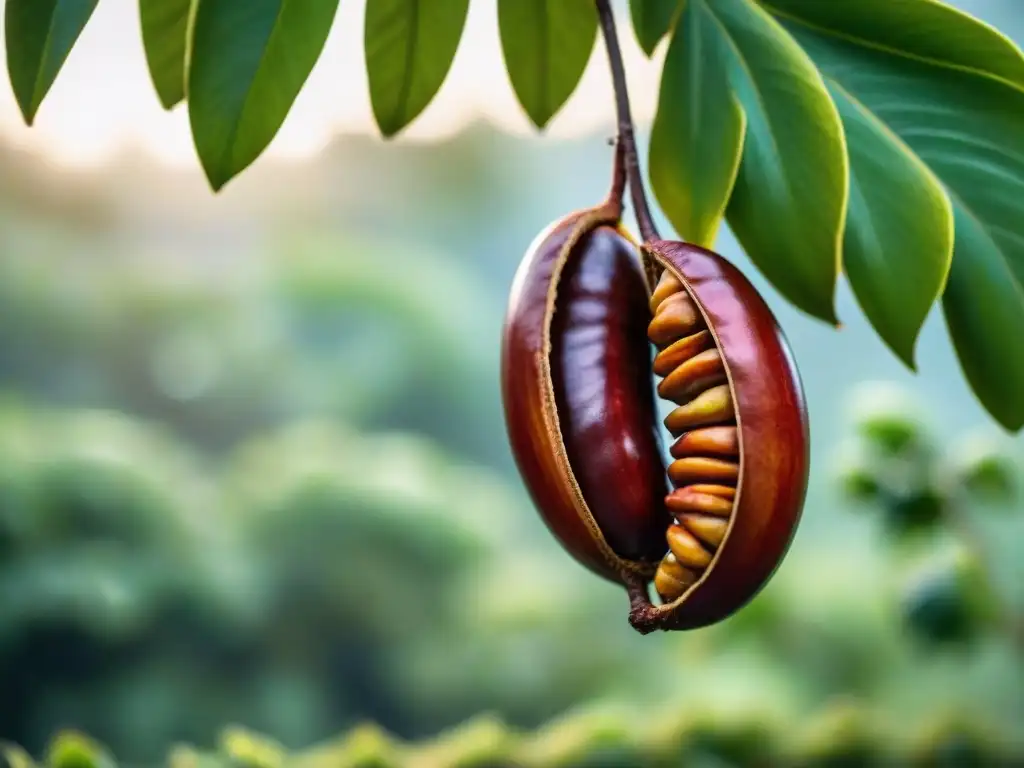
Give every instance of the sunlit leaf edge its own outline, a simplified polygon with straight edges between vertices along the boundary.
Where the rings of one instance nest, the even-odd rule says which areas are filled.
[[[836,136],[841,144],[841,160],[843,167],[843,175],[846,181],[842,186],[841,199],[835,243],[832,249],[834,265],[831,294],[828,298],[827,306],[803,306],[792,298],[787,291],[782,291],[771,278],[765,277],[788,303],[813,317],[838,328],[840,324],[835,308],[835,300],[839,277],[842,272],[842,256],[849,202],[849,152],[846,143],[846,137],[838,110],[824,81],[824,77],[809,55],[781,24],[759,4],[759,0],[741,0],[757,12],[761,13],[777,26],[786,45],[797,51],[820,84],[822,103],[827,103],[831,108],[837,130]],[[728,43],[743,66],[747,66],[731,35],[716,16],[717,23],[722,27]],[[734,197],[731,193],[727,203],[726,220],[747,254],[753,257],[751,250],[744,244],[730,218],[728,207]],[[749,118],[745,116],[749,127]]]
[[[593,32],[587,59],[569,90],[561,101],[542,111],[538,111],[531,105],[527,104],[522,97],[508,60],[507,45],[507,32],[501,21],[502,15],[502,7],[512,0],[497,0],[498,12],[499,43],[502,52],[504,68],[510,85],[517,102],[533,126],[539,131],[545,131],[552,120],[559,114],[575,93],[593,57],[599,33],[596,12],[594,17]],[[527,0],[513,0],[517,2],[524,2]]]
[[[648,153],[650,187],[663,211],[678,234],[688,240],[704,247],[712,247],[726,216],[726,212],[741,165],[746,138],[747,122],[746,112],[734,91],[730,89],[727,96],[739,122],[738,136],[723,195],[714,218],[708,224],[706,233],[694,233],[685,231],[670,210],[670,205],[661,202],[665,194],[659,191],[664,186],[661,182],[662,164],[656,161],[658,137],[662,134],[658,130],[663,113],[661,106],[662,99],[666,97],[665,83],[665,69],[668,64],[668,50],[666,55],[661,74],[658,96],[658,105],[651,128]],[[667,34],[669,38],[669,50],[674,45],[675,37],[679,32],[683,14],[693,8],[694,3],[705,0],[681,0],[677,8],[677,13]],[[723,71],[721,78],[728,82],[728,74]]]
[[[139,0],[140,22],[140,31],[150,80],[159,101],[164,110],[171,111],[187,98],[188,83],[192,36],[199,0],[186,0],[189,4],[188,18],[186,26],[182,67],[182,81],[180,85],[180,91],[166,91],[162,87],[152,61],[150,47],[146,40],[144,14],[145,0]]]
[[[1024,78],[1018,83],[997,74],[983,69],[954,64],[950,62],[922,56],[891,46],[881,44],[856,35],[852,35],[816,24],[793,14],[780,10],[774,6],[770,0],[754,0],[773,16],[782,19],[786,19],[810,28],[823,35],[837,37],[851,43],[896,55],[931,65],[943,67],[993,79],[1018,90],[1024,91]],[[944,5],[967,22],[984,28],[1019,54],[1024,62],[1024,51],[1011,39],[997,28],[959,8],[934,0],[935,4]],[[843,0],[828,0],[836,3]],[[921,0],[926,3],[933,0]]]
[[[373,114],[380,135],[387,140],[396,136],[417,120],[424,113],[441,91],[449,75],[464,35],[469,11],[469,0],[461,0],[465,7],[464,11],[460,14],[461,18],[458,31],[455,37],[455,45],[447,62],[445,70],[437,85],[421,107],[404,118],[400,116],[388,116],[380,113],[378,103],[374,100],[372,86],[370,95]],[[364,63],[366,67],[367,77],[371,78],[371,67],[369,59],[369,28],[370,18],[368,9],[365,16],[363,33],[364,39]],[[407,74],[407,79],[411,79],[411,74]],[[448,2],[455,2],[458,0],[448,0]],[[418,0],[414,0],[413,7]]]

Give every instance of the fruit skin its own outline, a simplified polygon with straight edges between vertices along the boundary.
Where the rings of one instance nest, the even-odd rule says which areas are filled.
[[[513,285],[503,336],[502,385],[507,428],[514,456],[532,498],[551,531],[573,557],[600,576],[626,584],[633,607],[630,620],[640,632],[695,628],[718,622],[738,610],[760,591],[786,554],[802,512],[809,472],[809,429],[803,389],[787,343],[770,309],[742,273],[714,252],[691,245],[657,240],[642,246],[647,267],[666,268],[682,281],[705,319],[723,356],[739,431],[740,472],[735,506],[726,535],[704,575],[688,593],[670,605],[654,606],[639,595],[666,549],[664,537],[670,520],[665,503],[667,487],[656,418],[650,346],[646,334],[650,313],[645,304],[649,293],[631,241],[618,230],[618,217],[600,208],[570,214],[537,237],[521,264]]]
[[[712,251],[689,244],[656,240],[644,245],[645,256],[679,277],[705,316],[725,361],[739,426],[740,452],[740,479],[730,529],[703,579],[676,603],[642,612],[633,620],[650,629],[691,629],[720,621],[748,603],[768,581],[787,552],[802,513],[809,473],[809,427],[803,388],[789,348],[776,319],[755,288],[736,267]]]
[[[625,572],[651,577],[666,549],[665,532],[670,522],[663,500],[668,490],[658,431],[650,348],[645,332],[649,318],[646,288],[635,245],[618,229],[617,217],[592,209],[568,215],[540,234],[526,254],[514,279],[503,335],[501,375],[506,424],[513,453],[531,497],[550,530],[574,558],[599,575],[621,583]]]

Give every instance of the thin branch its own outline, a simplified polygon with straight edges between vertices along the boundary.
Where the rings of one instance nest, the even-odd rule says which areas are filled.
[[[612,140],[614,147],[614,152],[611,187],[605,204],[614,208],[617,212],[621,213],[623,198],[627,182],[623,143],[616,138]]]
[[[635,213],[642,237],[647,242],[660,239],[646,197],[642,173],[639,162],[623,61],[619,44],[614,16],[609,0],[595,0],[608,56],[616,103],[618,139],[622,146],[626,171]]]

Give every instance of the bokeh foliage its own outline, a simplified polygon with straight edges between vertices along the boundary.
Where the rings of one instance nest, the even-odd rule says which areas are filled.
[[[992,583],[967,560],[929,557],[924,572],[882,551],[877,557],[797,554],[753,604],[727,622],[700,632],[641,639],[625,625],[620,591],[595,581],[552,550],[531,557],[515,522],[528,513],[497,473],[458,461],[431,441],[405,434],[367,434],[319,420],[298,422],[253,436],[210,465],[158,426],[107,411],[38,409],[9,397],[0,417],[0,528],[5,555],[0,573],[0,673],[2,734],[40,755],[54,728],[69,722],[131,760],[155,760],[165,746],[182,741],[208,746],[226,722],[267,733],[289,749],[322,741],[345,725],[375,722],[399,741],[364,728],[343,739],[332,760],[351,750],[395,749],[437,755],[454,748],[418,743],[484,711],[512,728],[485,719],[444,740],[490,739],[516,757],[509,765],[577,765],[598,743],[604,766],[674,758],[682,749],[728,755],[740,766],[770,750],[812,751],[808,766],[839,748],[874,754],[910,749],[905,739],[949,717],[969,731],[980,721],[1011,742],[1020,699],[1021,651],[993,619]],[[885,450],[911,445],[899,429],[881,429],[869,419],[859,423]]]
[[[278,742],[240,728],[224,729],[215,748],[200,750],[184,745],[176,746],[160,764],[172,768],[460,768],[676,768],[687,766],[727,766],[734,768],[780,765],[808,768],[904,766],[911,768],[1005,768],[1021,757],[1009,738],[968,713],[948,714],[910,732],[880,723],[868,710],[841,703],[804,721],[785,723],[762,712],[742,711],[706,716],[645,717],[643,713],[601,709],[581,711],[554,721],[537,731],[515,730],[491,715],[481,715],[430,740],[414,742],[398,739],[378,727],[362,724],[338,738],[297,753],[289,751]],[[117,768],[117,760],[103,745],[77,732],[60,733],[48,746],[39,768]],[[12,768],[33,768],[38,764],[16,746],[0,747],[0,754]]]
[[[327,178],[308,168],[253,181],[262,190],[288,190],[268,203],[233,196],[213,215],[149,197],[170,178],[140,164],[147,186],[134,187],[111,169],[47,183],[39,164],[18,176],[18,160],[4,154],[0,240],[0,374],[7,390],[0,420],[0,684],[13,693],[0,704],[0,738],[18,742],[39,760],[80,760],[76,738],[47,755],[53,732],[72,726],[104,744],[126,764],[155,764],[175,742],[198,745],[172,752],[185,765],[278,759],[284,753],[303,764],[384,765],[414,753],[425,765],[515,760],[541,765],[620,764],[685,748],[718,758],[766,748],[830,763],[832,752],[904,754],[937,732],[945,756],[921,763],[959,765],[989,729],[1011,742],[1024,715],[1020,658],[991,609],[962,611],[962,596],[985,595],[999,575],[999,606],[1019,585],[1020,502],[1004,492],[1018,467],[1003,441],[922,427],[906,399],[869,391],[875,410],[850,424],[869,487],[901,475],[911,519],[930,526],[880,527],[886,508],[858,517],[818,471],[794,550],[768,589],[734,619],[702,633],[639,638],[626,625],[621,590],[592,579],[563,555],[532,512],[508,463],[493,368],[503,299],[524,235],[567,195],[537,196],[534,168],[565,167],[559,179],[585,179],[594,156],[572,155],[571,145],[527,157],[520,144],[479,132],[440,148],[375,150],[359,142]],[[831,336],[817,343],[787,321],[813,400],[816,465],[823,470],[834,443],[838,396],[854,377],[844,373]],[[974,488],[966,502],[992,548],[979,586],[977,562],[938,521],[935,493],[914,493],[913,479],[939,474]],[[433,193],[402,222],[387,215],[386,203],[408,187]],[[306,189],[343,188],[359,203],[316,202],[283,203]],[[980,419],[964,394],[932,422]],[[366,217],[388,236],[356,237],[344,232]],[[119,214],[102,207],[114,195],[134,198]],[[856,373],[877,365],[866,345]],[[439,185],[457,168],[466,184]],[[476,215],[479,230],[451,226]],[[941,541],[941,558],[919,558]]]
[[[110,412],[38,412],[11,402],[3,411],[0,528],[5,555],[0,573],[0,720],[5,734],[37,747],[53,723],[69,721],[137,756],[180,737],[205,742],[217,724],[232,717],[279,734],[290,743],[308,743],[348,720],[370,717],[405,732],[428,732],[490,705],[535,722],[586,695],[610,674],[598,644],[588,657],[571,660],[571,638],[547,650],[554,655],[546,680],[519,681],[518,659],[504,649],[531,632],[507,622],[498,633],[474,629],[484,566],[504,541],[499,534],[516,503],[502,482],[485,470],[459,466],[435,446],[411,436],[366,436],[322,423],[297,424],[249,441],[227,457],[220,477],[199,469],[197,458],[157,428]],[[461,639],[474,645],[460,655],[443,652]],[[495,523],[479,517],[487,509]]]

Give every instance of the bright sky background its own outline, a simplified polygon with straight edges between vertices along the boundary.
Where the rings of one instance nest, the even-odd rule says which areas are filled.
[[[161,108],[148,76],[141,42],[137,0],[102,0],[45,101],[32,128],[23,125],[6,77],[0,83],[0,132],[15,145],[36,151],[56,162],[81,167],[100,163],[119,148],[132,145],[174,166],[198,166],[188,129],[188,115],[181,106],[169,114]],[[332,32],[319,62],[267,154],[279,157],[304,157],[316,152],[336,133],[376,133],[368,97],[362,42],[364,0],[342,0]],[[472,120],[483,118],[517,134],[532,131],[515,100],[504,69],[498,35],[495,0],[472,0],[466,28],[454,65],[439,95],[403,136],[408,140],[428,140],[449,135]],[[549,126],[549,136],[584,135],[613,122],[612,97],[603,46],[599,40],[583,80],[568,104]],[[650,119],[656,100],[662,50],[652,63],[644,58],[623,13],[618,21],[637,122]]]

